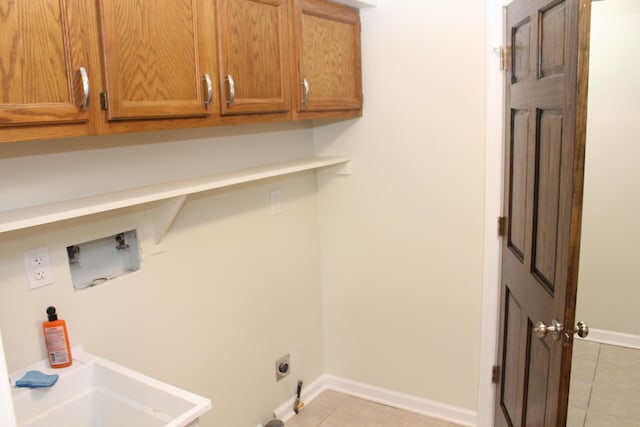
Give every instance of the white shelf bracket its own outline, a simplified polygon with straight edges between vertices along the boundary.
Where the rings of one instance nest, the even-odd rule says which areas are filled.
[[[352,175],[353,173],[353,162],[354,161],[350,160],[346,162],[333,167],[334,170],[336,175]]]
[[[159,245],[162,240],[171,227],[181,209],[186,201],[187,195],[183,195],[165,200],[161,202],[156,206],[150,210],[150,215],[152,219],[153,229],[153,237],[155,245]]]

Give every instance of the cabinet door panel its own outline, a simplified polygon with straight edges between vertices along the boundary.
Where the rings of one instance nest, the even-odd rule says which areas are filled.
[[[101,15],[101,33],[105,70],[105,77],[109,103],[108,120],[177,117],[202,116],[207,115],[206,100],[207,94],[203,79],[206,65],[202,63],[199,53],[198,14],[197,0],[99,0]]]
[[[224,114],[242,113],[285,112],[289,110],[288,43],[287,8],[286,0],[218,0],[218,31],[220,72],[221,110]]]
[[[354,110],[362,108],[361,67],[360,44],[360,27],[359,14],[357,10],[320,0],[295,0],[296,7],[295,14],[297,68],[296,97],[298,111],[321,111]]]
[[[87,21],[87,12],[82,1],[68,2],[64,0],[39,0],[19,1],[0,2],[0,26],[2,34],[0,38],[0,119],[0,126],[32,125],[83,122],[88,121],[88,112],[82,106],[85,100],[80,66],[86,71],[88,67],[86,54],[85,39],[73,36],[83,31],[78,27]]]

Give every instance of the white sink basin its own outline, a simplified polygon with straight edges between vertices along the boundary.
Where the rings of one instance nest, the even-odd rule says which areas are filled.
[[[199,426],[198,418],[212,407],[210,400],[159,381],[107,360],[85,352],[79,347],[72,350],[73,356],[73,365],[67,368],[51,369],[45,361],[11,374],[12,385],[29,370],[38,370],[48,374],[56,373],[60,376],[56,384],[50,388],[42,389],[12,388],[12,395],[18,426],[23,427],[157,427]]]

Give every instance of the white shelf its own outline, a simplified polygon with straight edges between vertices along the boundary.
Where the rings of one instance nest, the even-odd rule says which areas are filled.
[[[155,239],[157,244],[170,227],[185,201],[188,195],[201,192],[293,173],[339,165],[345,165],[351,161],[349,157],[315,157],[292,161],[258,166],[235,171],[130,189],[99,195],[0,212],[0,233],[36,226],[131,206],[160,201],[166,201],[155,208]]]

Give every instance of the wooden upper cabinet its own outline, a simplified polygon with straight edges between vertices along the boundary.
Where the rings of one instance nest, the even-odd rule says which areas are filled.
[[[359,12],[326,0],[0,0],[0,142],[163,129],[323,117],[327,118],[354,117],[362,113]]]
[[[217,14],[220,97],[222,114],[286,112],[290,110],[289,47],[288,28],[288,9],[287,0],[216,0]]]
[[[89,118],[88,111],[90,75],[87,54],[87,38],[82,29],[90,18],[83,1],[61,0],[15,0],[0,2],[0,132],[2,127],[86,122]]]
[[[212,43],[207,32],[213,19],[208,18],[213,11],[204,0],[98,0],[100,19],[100,37],[102,45],[103,67],[103,78],[107,95],[107,120],[190,117],[205,116],[210,113],[214,102],[214,87],[216,79],[214,61],[215,57],[205,43]],[[217,113],[217,105],[213,110]]]
[[[322,0],[292,0],[294,7],[293,25],[294,29],[295,81],[295,92],[296,112],[321,112],[351,110],[361,110],[363,99],[362,94],[360,28],[359,10]]]

